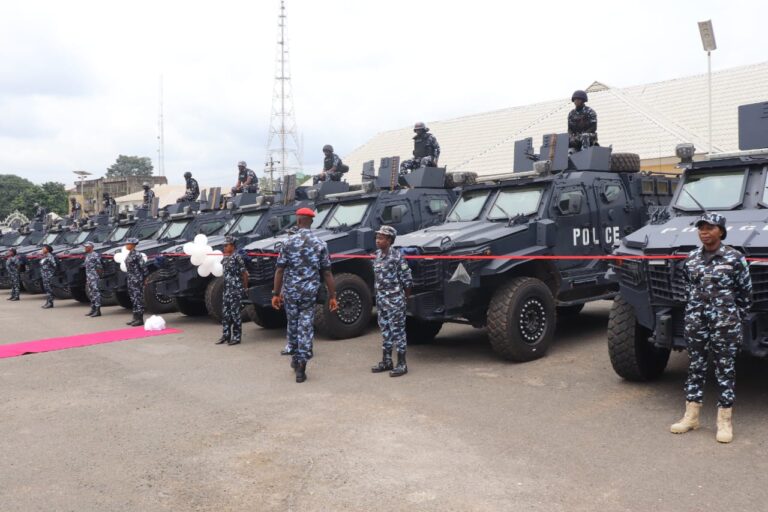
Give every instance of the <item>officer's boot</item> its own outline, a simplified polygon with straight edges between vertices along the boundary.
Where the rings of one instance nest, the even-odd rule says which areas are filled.
[[[702,404],[700,403],[688,401],[686,404],[686,409],[683,418],[676,423],[672,424],[669,430],[673,433],[679,434],[694,430],[699,428],[699,415]]]
[[[139,313],[135,314],[134,319],[129,325],[134,326],[143,326],[144,324],[143,315],[142,313]]]
[[[732,408],[718,408],[716,440],[721,443],[730,443],[733,439],[732,416]]]
[[[398,377],[403,375],[408,372],[406,361],[406,352],[398,352],[398,360],[397,365],[390,373],[390,377]]]
[[[221,338],[216,341],[215,344],[219,345],[224,344],[229,342],[229,340],[226,336],[222,335]]]
[[[296,383],[302,383],[307,380],[306,371],[306,365],[307,365],[306,361],[301,361],[296,363],[295,373],[296,377]]]
[[[53,307],[53,301],[49,299],[47,299],[45,304],[41,307],[44,309],[54,308]]]
[[[85,315],[86,317],[90,317],[94,316],[95,310],[96,308],[93,306],[91,306],[90,312]]]
[[[89,315],[93,317],[98,317],[102,316],[100,309],[100,306],[96,306],[98,307],[94,307],[94,310],[92,315]]]
[[[375,366],[371,368],[372,373],[379,373],[392,370],[393,368],[392,356],[392,352],[391,348],[388,350],[383,348],[383,353],[382,360]]]
[[[136,319],[136,314],[134,313],[132,313],[132,319],[127,322],[126,321],[126,326],[127,325],[131,326]]]

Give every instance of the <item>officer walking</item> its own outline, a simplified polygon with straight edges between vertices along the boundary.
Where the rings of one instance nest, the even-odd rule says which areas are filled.
[[[335,295],[335,288],[327,244],[316,237],[310,229],[315,212],[308,208],[301,208],[296,212],[298,230],[288,237],[280,251],[276,263],[272,302],[273,308],[278,309],[284,305],[287,319],[287,343],[286,352],[292,355],[291,367],[295,370],[296,382],[300,383],[306,381],[306,365],[313,355],[313,327],[315,308],[322,274],[330,298],[328,303],[330,311],[336,311],[338,306]]]
[[[84,316],[97,317],[101,316],[101,293],[99,287],[99,277],[103,269],[100,254],[93,252],[94,246],[91,242],[84,243],[85,257],[83,265],[85,270],[86,282],[87,289],[91,304],[91,309],[89,313]]]
[[[322,149],[324,157],[323,171],[314,177],[313,181],[314,183],[323,182],[328,180],[333,181],[340,181],[344,173],[348,171],[349,168],[343,164],[339,156],[334,153],[334,148],[330,145],[325,145]]]
[[[10,297],[6,300],[15,301],[20,300],[20,270],[21,262],[19,257],[15,248],[10,248],[8,251],[6,261],[6,266],[11,284],[11,288]]]
[[[52,282],[56,268],[57,262],[50,245],[44,244],[42,250],[43,256],[40,263],[41,267],[42,283],[43,289],[46,295],[46,303],[41,307],[44,309],[54,308],[54,296],[52,290]]]
[[[569,147],[578,151],[587,147],[597,145],[597,113],[591,108],[585,105],[588,100],[587,92],[580,90],[576,90],[573,94],[571,99],[576,107],[568,113],[568,125]]]
[[[77,201],[75,197],[70,197],[70,218],[75,221],[79,221],[82,215],[82,208],[81,204]]]
[[[150,182],[144,182],[142,185],[144,191],[142,208],[147,209],[151,209],[155,196],[154,192],[151,188]]]
[[[184,195],[177,200],[177,202],[189,202],[194,201],[198,198],[200,193],[199,186],[197,180],[193,178],[191,172],[188,171],[183,174],[186,184],[186,190]]]
[[[232,189],[232,193],[234,194],[246,192],[251,193],[259,193],[259,186],[258,179],[254,171],[248,168],[246,161],[240,161],[238,164],[238,176],[236,185]]]
[[[406,354],[407,343],[405,330],[406,312],[406,302],[411,293],[412,283],[412,277],[411,270],[399,251],[391,247],[397,235],[396,228],[389,226],[381,226],[376,233],[376,241],[377,251],[373,266],[374,270],[376,303],[378,314],[378,322],[382,333],[383,341],[382,346],[383,352],[382,361],[370,369],[375,373],[390,371],[390,377],[398,377],[407,373]],[[398,356],[397,366],[393,368],[392,355],[393,345],[396,349]]]
[[[132,306],[133,318],[127,325],[134,326],[141,326],[144,324],[143,315],[144,311],[143,292],[143,287],[145,279],[145,271],[144,262],[141,253],[135,250],[136,245],[140,242],[137,238],[129,238],[126,242],[126,249],[130,252],[125,260],[127,271],[127,283],[128,291]]]
[[[413,138],[414,142],[413,159],[407,160],[402,162],[400,168],[400,175],[406,174],[410,171],[422,167],[437,167],[440,154],[440,146],[435,137],[429,133],[429,128],[422,122],[417,122],[414,126],[414,131],[416,134]]]
[[[242,255],[235,252],[236,242],[234,237],[226,236],[223,251],[224,257],[222,261],[224,284],[222,311],[222,325],[223,331],[222,336],[215,344],[222,344],[235,345],[241,343],[242,317],[242,298],[248,284],[248,275]]]
[[[735,396],[735,359],[742,340],[742,323],[746,318],[751,305],[752,284],[746,260],[740,252],[721,243],[727,234],[725,217],[717,213],[707,212],[695,223],[703,246],[691,251],[684,263],[684,275],[688,284],[684,334],[690,361],[685,385],[686,399],[686,409],[683,418],[671,426],[671,433],[684,433],[699,427],[699,415],[702,404],[709,352],[712,352],[715,366],[715,375],[720,393],[718,401],[717,430],[716,439],[722,443],[730,443],[733,437],[732,420],[732,408]]]

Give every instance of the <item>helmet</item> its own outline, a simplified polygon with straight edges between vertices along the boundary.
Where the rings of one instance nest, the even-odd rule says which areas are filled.
[[[236,245],[236,241],[235,237],[231,236],[227,236],[224,241],[224,245]]]
[[[148,188],[150,187],[150,183],[146,182],[145,181],[142,185],[143,188]]]
[[[35,202],[34,205],[34,207],[38,207],[40,206],[39,202]]]
[[[397,235],[397,232],[395,228],[391,226],[386,225],[382,225],[376,233],[377,234],[381,234],[387,236],[388,236],[394,241]]]
[[[185,179],[188,179],[192,177],[192,173],[188,171],[186,173],[185,171],[184,175],[183,175]]]
[[[588,97],[586,92],[582,90],[576,90],[572,95],[571,101],[572,101],[576,99],[580,99],[586,102],[588,101]]]
[[[244,161],[239,161],[238,163],[238,167],[242,166],[243,167],[247,167],[247,163]]]
[[[324,145],[322,149],[323,152],[333,152],[334,150],[332,146],[327,144],[328,145]]]
[[[703,224],[708,224],[716,226],[720,228],[722,235],[721,240],[725,239],[727,234],[726,223],[726,218],[722,215],[712,212],[707,212],[700,217],[696,222],[695,227],[698,228]]]
[[[424,122],[416,122],[413,129],[416,131],[420,130],[429,131],[429,127],[428,129]]]
[[[104,192],[102,196],[104,197],[102,198],[107,198],[109,197],[109,193],[108,192]]]

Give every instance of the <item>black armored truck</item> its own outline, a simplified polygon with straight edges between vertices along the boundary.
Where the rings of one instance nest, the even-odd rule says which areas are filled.
[[[700,244],[695,223],[704,211],[721,213],[727,220],[727,236],[725,242],[747,256],[753,287],[753,307],[744,320],[742,352],[755,357],[768,358],[768,198],[768,102],[739,106],[739,152],[710,155],[709,160],[693,161],[694,147],[690,144],[680,144],[676,149],[683,172],[680,184],[671,204],[657,220],[624,239],[615,254],[626,258],[615,262],[611,274],[620,284],[620,294],[614,299],[608,323],[608,349],[613,368],[618,375],[627,380],[644,381],[659,377],[665,370],[671,350],[684,350],[684,310],[687,299],[687,290],[684,278],[684,257]]]
[[[514,172],[477,177],[478,184],[465,186],[444,224],[397,237],[396,244],[409,258],[414,280],[413,293],[409,301],[406,328],[409,343],[424,343],[433,340],[445,322],[463,323],[486,329],[493,349],[504,358],[516,361],[528,361],[544,356],[554,336],[557,316],[577,314],[588,301],[613,298],[618,289],[617,284],[604,278],[609,264],[601,258],[610,254],[620,239],[644,225],[652,211],[669,202],[675,182],[674,177],[640,172],[638,155],[626,153],[613,153],[610,147],[591,147],[569,155],[567,135],[546,135],[539,156],[533,154],[531,138],[516,142]]]

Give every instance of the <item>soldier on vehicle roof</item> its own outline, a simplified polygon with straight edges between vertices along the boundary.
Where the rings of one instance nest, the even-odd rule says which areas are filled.
[[[34,219],[36,221],[43,221],[47,213],[46,209],[37,202],[35,202],[34,205],[35,210]]]
[[[101,213],[105,214],[111,217],[115,215],[116,209],[116,203],[115,199],[111,197],[111,195],[107,192],[103,192],[103,208]]]
[[[70,197],[70,218],[75,221],[79,221],[81,217],[82,213],[82,207],[75,197]]]
[[[235,237],[227,236],[224,243],[222,264],[223,268],[224,287],[222,309],[222,336],[215,344],[222,344],[235,345],[241,343],[242,319],[242,298],[248,286],[248,274],[245,267],[245,263],[242,255],[235,252],[236,241]]]
[[[186,187],[185,194],[181,197],[177,199],[177,203],[184,202],[189,202],[194,201],[198,198],[200,193],[199,186],[197,180],[193,178],[191,172],[187,171],[183,175],[185,179]]]
[[[416,134],[413,138],[414,142],[413,159],[402,161],[400,168],[400,174],[406,174],[411,171],[421,167],[437,167],[440,154],[440,146],[435,137],[429,133],[429,128],[422,122],[417,122],[414,126],[414,131]]]
[[[313,183],[323,182],[328,180],[333,181],[340,181],[343,175],[349,168],[343,164],[339,156],[334,153],[334,148],[330,145],[325,145],[322,149],[324,157],[323,171],[314,177]]]
[[[577,150],[586,149],[586,147],[598,145],[597,140],[597,113],[591,108],[585,105],[588,100],[587,92],[581,90],[576,90],[573,94],[571,99],[576,107],[568,113],[568,125],[569,147]]]
[[[247,163],[241,160],[238,164],[238,176],[236,185],[231,189],[233,194],[246,192],[251,193],[259,193],[259,182],[255,172],[247,167]]]
[[[149,209],[152,207],[152,203],[155,197],[155,193],[151,188],[150,182],[145,182],[141,185],[144,191],[142,208]]]

